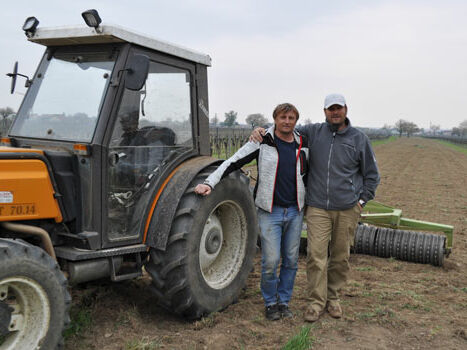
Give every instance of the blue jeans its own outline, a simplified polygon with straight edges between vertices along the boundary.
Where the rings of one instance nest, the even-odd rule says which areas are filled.
[[[278,303],[287,305],[291,298],[298,264],[298,257],[304,210],[299,212],[297,207],[293,207],[285,208],[274,205],[271,213],[258,208],[258,217],[260,228],[260,232],[262,256],[261,289],[265,305],[268,306]],[[279,278],[276,272],[281,258],[282,256]]]

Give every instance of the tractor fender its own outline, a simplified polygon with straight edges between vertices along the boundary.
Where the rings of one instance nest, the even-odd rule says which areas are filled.
[[[201,156],[190,159],[179,166],[172,172],[172,176],[158,197],[158,193],[155,194],[153,202],[154,210],[151,210],[148,215],[149,225],[145,233],[146,237],[146,245],[158,249],[165,251],[172,223],[179,203],[181,198],[186,191],[190,183],[202,170],[210,166],[222,163],[222,160],[217,159],[207,156]]]

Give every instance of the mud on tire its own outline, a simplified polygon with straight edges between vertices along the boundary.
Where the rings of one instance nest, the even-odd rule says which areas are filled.
[[[146,265],[147,272],[151,275],[153,290],[162,306],[189,319],[195,319],[212,312],[224,309],[236,300],[252,268],[255,254],[258,229],[255,206],[248,184],[248,178],[239,172],[232,173],[221,181],[209,196],[203,197],[194,194],[194,187],[205,179],[217,167],[211,167],[196,176],[180,200],[171,229],[165,251],[151,249],[149,261]]]
[[[29,244],[21,240],[0,239],[0,301],[8,312],[7,317],[2,320],[9,319],[9,323],[2,326],[10,328],[0,342],[0,349],[63,349],[62,331],[69,322],[69,309],[71,298],[67,290],[67,282],[58,265],[45,251],[38,247]]]

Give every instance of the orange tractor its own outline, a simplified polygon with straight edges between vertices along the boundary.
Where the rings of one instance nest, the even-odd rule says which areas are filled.
[[[193,191],[220,163],[210,156],[207,69],[211,62],[209,56],[114,26],[102,25],[97,11],[89,10],[82,14],[88,26],[52,28],[38,28],[37,18],[29,17],[23,27],[29,41],[45,46],[45,52],[32,79],[18,73],[17,63],[12,73],[12,93],[19,76],[26,78],[27,92],[0,151],[0,349],[52,349],[63,346],[62,332],[69,321],[68,311],[71,299],[66,286],[103,278],[119,281],[140,277],[144,268],[151,277],[156,302],[178,314],[188,318],[196,318],[224,308],[236,300],[252,268],[258,232],[255,206],[250,192],[248,178],[238,171],[224,178],[208,198],[200,198]]]

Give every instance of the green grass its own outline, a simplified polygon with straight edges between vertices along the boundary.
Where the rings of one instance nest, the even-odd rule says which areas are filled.
[[[202,318],[194,323],[194,329],[196,330],[200,330],[206,328],[212,328],[217,323],[216,318],[218,314],[219,313],[214,312]]]
[[[371,142],[372,146],[374,146],[388,143],[389,142],[394,141],[398,138],[397,137],[393,135],[385,139],[379,140],[372,140]]]
[[[152,350],[159,349],[162,345],[157,341],[150,340],[146,338],[142,338],[144,339],[133,339],[127,342],[125,345],[124,349],[127,350]]]
[[[435,140],[438,142],[459,152],[466,154],[467,154],[467,145],[457,144],[442,140]]]
[[[372,271],[375,269],[372,267],[356,267],[355,270],[358,271]]]
[[[376,307],[375,309],[364,312],[358,313],[356,314],[357,318],[364,321],[368,321],[374,319],[376,320],[381,319],[379,320],[390,318],[394,318],[395,314],[392,310],[379,307]]]
[[[65,339],[74,336],[80,336],[84,332],[91,327],[92,323],[92,318],[91,311],[86,308],[81,308],[84,306],[76,306],[72,307],[70,312],[71,322],[68,328],[65,330],[64,335]]]
[[[314,341],[315,341],[315,337],[311,336],[310,338],[309,333],[312,327],[308,326],[302,326],[302,327],[299,333],[295,335],[280,349],[283,350],[305,350],[312,349]]]

